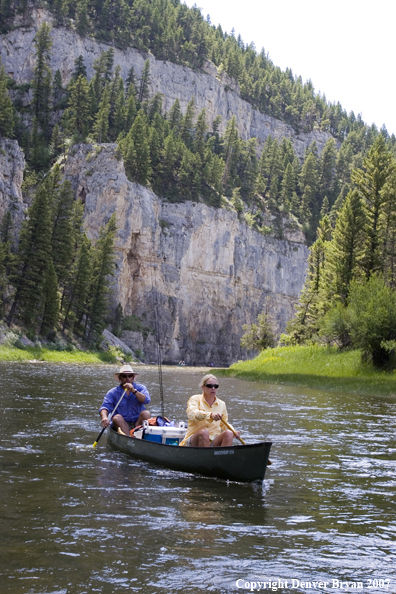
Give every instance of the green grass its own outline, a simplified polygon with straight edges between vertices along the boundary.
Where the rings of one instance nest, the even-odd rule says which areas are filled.
[[[116,356],[112,352],[82,351],[51,350],[47,348],[26,347],[22,349],[0,345],[0,361],[42,361],[58,363],[81,364],[92,364],[115,363],[117,362]]]
[[[357,350],[344,352],[332,347],[314,346],[300,346],[298,347],[280,347],[263,351],[253,360],[237,363],[225,370],[216,370],[216,374],[241,378],[268,383],[298,385],[316,389],[334,390],[352,393],[387,395],[391,394],[396,395],[396,372],[379,370],[370,365],[361,362],[361,352]]]

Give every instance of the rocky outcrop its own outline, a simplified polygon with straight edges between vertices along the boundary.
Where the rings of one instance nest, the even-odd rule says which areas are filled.
[[[183,113],[189,101],[194,97],[198,112],[205,107],[209,123],[218,115],[222,116],[222,133],[228,120],[235,114],[239,133],[245,139],[256,137],[260,148],[269,134],[278,139],[288,137],[293,143],[296,154],[302,159],[306,148],[315,140],[320,153],[330,134],[317,130],[304,134],[296,135],[293,128],[282,122],[259,112],[239,96],[237,84],[223,74],[219,76],[214,63],[207,62],[203,71],[195,73],[192,69],[169,62],[158,60],[151,54],[146,54],[132,48],[123,50],[114,47],[114,65],[120,65],[122,78],[126,79],[129,70],[132,65],[138,78],[141,74],[145,60],[150,59],[151,87],[151,94],[159,93],[163,95],[164,110],[168,111],[176,99],[179,99]],[[19,27],[1,37],[1,51],[2,59],[7,71],[17,83],[26,83],[31,81],[35,62],[33,39],[39,26],[45,21],[52,23],[52,16],[43,9],[33,9],[31,17],[32,27]],[[91,38],[83,38],[70,29],[55,26],[52,31],[53,45],[51,64],[52,71],[60,70],[64,86],[69,81],[74,68],[74,61],[79,55],[83,56],[89,79],[93,74],[93,63],[102,51],[107,51],[110,47]]]
[[[279,334],[292,314],[304,281],[308,251],[300,231],[291,227],[280,241],[255,231],[233,210],[215,209],[201,203],[186,202],[174,204],[160,199],[148,189],[126,179],[123,161],[116,158],[116,145],[82,146],[74,147],[64,166],[64,174],[71,182],[77,197],[85,203],[85,224],[88,235],[95,240],[101,227],[115,211],[117,219],[117,268],[113,294],[113,307],[121,304],[125,315],[134,315],[138,323],[133,330],[125,331],[120,338],[136,353],[144,352],[146,361],[157,361],[157,346],[159,340],[163,362],[175,363],[182,359],[188,364],[204,364],[227,365],[246,355],[240,348],[243,324],[253,323],[263,310],[269,311]],[[114,65],[120,65],[124,79],[132,65],[139,78],[145,61],[150,58],[151,76],[151,95],[162,92],[164,109],[168,111],[175,100],[179,99],[183,112],[193,96],[198,110],[206,108],[209,123],[218,115],[222,116],[224,129],[227,121],[235,114],[241,138],[257,137],[260,148],[269,134],[276,138],[290,137],[298,156],[302,157],[306,148],[315,140],[320,151],[329,137],[327,133],[317,131],[297,136],[291,127],[254,109],[240,97],[237,83],[218,73],[216,67],[209,61],[202,72],[161,60],[132,48],[123,51],[114,47]],[[7,72],[19,83],[31,82],[34,65],[33,37],[42,21],[52,21],[48,11],[34,9],[32,16],[33,26],[19,26],[1,38],[1,55]],[[77,56],[83,55],[89,78],[93,73],[94,60],[109,47],[90,38],[83,39],[70,29],[53,27],[52,71],[60,70],[64,86],[69,81]],[[23,154],[15,141],[4,140],[0,146],[0,217],[10,207],[18,227],[23,217],[23,203],[21,189],[24,161]]]
[[[175,204],[161,200],[148,189],[126,179],[123,161],[116,158],[116,145],[102,145],[96,149],[89,145],[80,145],[66,162],[64,174],[71,182],[76,195],[85,201],[85,225],[90,238],[97,238],[101,227],[115,211],[118,225],[117,250],[117,270],[114,288],[114,306],[121,302],[125,315],[133,314],[139,318],[144,331],[125,332],[120,338],[133,349],[144,350],[147,361],[156,361],[156,347],[158,334],[164,362],[173,363],[183,359],[189,364],[218,364],[227,365],[243,356],[240,346],[243,324],[254,322],[258,314],[267,309],[271,315],[278,332],[283,330],[286,322],[293,314],[293,307],[303,285],[308,252],[301,235],[294,234],[294,241],[273,239],[254,230],[239,219],[236,212],[212,208],[201,203],[188,202]]]
[[[13,231],[15,235],[17,234],[24,216],[24,208],[21,185],[22,186],[25,163],[24,152],[20,149],[18,141],[0,138],[0,222],[6,212],[10,210],[13,221]]]

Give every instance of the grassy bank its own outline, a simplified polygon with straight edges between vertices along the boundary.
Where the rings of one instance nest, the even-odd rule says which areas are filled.
[[[76,350],[72,351],[62,350],[53,350],[43,347],[27,347],[23,349],[0,345],[0,361],[14,361],[18,362],[29,361],[43,361],[57,363],[80,364],[92,364],[117,363],[116,357],[118,353],[111,351],[101,352],[103,351],[82,351]]]
[[[361,351],[356,351],[341,352],[335,348],[316,346],[307,347],[282,347],[266,350],[261,353],[255,359],[234,364],[229,369],[216,371],[217,375],[224,375],[268,383],[296,385],[317,389],[342,391],[352,393],[387,395],[392,394],[396,395],[396,373],[376,369],[372,366],[361,363]]]

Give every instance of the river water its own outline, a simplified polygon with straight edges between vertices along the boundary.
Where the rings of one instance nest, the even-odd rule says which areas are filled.
[[[396,593],[395,495],[396,491],[396,397],[353,396],[220,378],[219,396],[226,400],[231,420],[248,442],[260,437],[273,441],[270,466],[263,485],[237,484],[175,472],[130,460],[126,455],[107,448],[105,435],[95,450],[92,446],[100,429],[97,411],[104,393],[115,384],[110,366],[89,367],[0,363],[1,438],[0,445],[0,592],[16,594],[150,593],[229,593],[257,591],[341,593],[345,592]],[[202,369],[164,367],[165,414],[175,420],[185,420],[186,398],[198,391]],[[159,414],[157,369],[141,366],[139,380],[152,390],[151,413]]]

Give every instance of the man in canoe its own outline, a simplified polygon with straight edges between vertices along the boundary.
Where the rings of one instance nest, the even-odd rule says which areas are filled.
[[[111,421],[113,426],[117,430],[119,427],[125,435],[130,435],[130,430],[137,426],[142,425],[144,420],[150,419],[150,412],[146,410],[145,405],[150,403],[150,396],[146,386],[134,381],[137,375],[130,365],[125,365],[120,368],[119,372],[114,374],[114,377],[120,384],[108,391],[99,410],[102,427],[105,428],[110,424],[108,416],[114,409],[125,390],[125,393]]]
[[[185,438],[179,446],[208,447],[210,446],[219,447],[231,446],[235,434],[227,428],[223,421],[227,422],[228,416],[225,402],[217,398],[217,390],[219,386],[217,378],[212,373],[204,376],[201,383],[202,393],[191,397],[188,402],[187,408],[188,426]],[[234,433],[239,437],[239,432]]]

